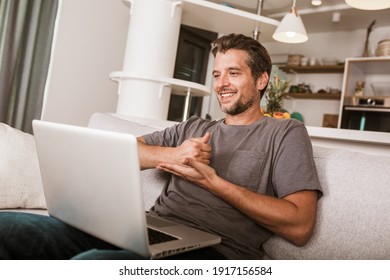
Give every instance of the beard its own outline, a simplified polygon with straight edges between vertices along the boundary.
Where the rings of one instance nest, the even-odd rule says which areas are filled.
[[[224,108],[220,105],[222,112],[223,112],[230,115],[237,115],[242,113],[249,109],[253,104],[253,99],[252,99],[245,103],[243,103],[239,101],[235,102],[233,105],[228,108]]]
[[[250,99],[246,100],[246,102],[244,102],[241,100],[240,99],[235,102],[235,103],[228,107],[223,107],[220,101],[218,100],[222,112],[231,115],[237,115],[242,113],[246,111],[251,107],[252,107],[255,102],[255,97],[251,95]]]

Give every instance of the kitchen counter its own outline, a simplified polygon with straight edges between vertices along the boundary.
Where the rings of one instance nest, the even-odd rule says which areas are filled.
[[[382,132],[363,131],[346,129],[329,128],[321,127],[307,126],[307,129],[313,144],[314,145],[326,147],[341,148],[353,151],[358,151],[370,154],[379,155],[385,155],[390,156],[390,133]]]

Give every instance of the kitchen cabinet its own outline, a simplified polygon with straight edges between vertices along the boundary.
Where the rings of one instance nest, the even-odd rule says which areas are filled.
[[[390,57],[369,57],[367,58],[351,58],[346,60],[345,71],[343,82],[342,95],[340,106],[340,116],[338,126],[340,128],[363,130],[390,132]],[[380,92],[374,92],[372,85],[383,84],[385,89]],[[363,90],[357,94],[355,91],[358,84],[364,84]]]

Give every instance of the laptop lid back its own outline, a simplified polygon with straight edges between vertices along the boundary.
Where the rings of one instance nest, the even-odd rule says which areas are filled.
[[[143,201],[137,145],[137,140],[133,135],[41,121],[33,120],[33,126],[48,213],[64,222],[122,248],[128,249],[145,257],[150,257],[147,233],[145,211]],[[124,150],[129,156],[123,156]]]

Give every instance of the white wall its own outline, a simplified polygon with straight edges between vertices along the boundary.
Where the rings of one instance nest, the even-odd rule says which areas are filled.
[[[50,69],[45,94],[44,106],[42,116],[43,120],[79,125],[86,125],[91,114],[95,112],[114,112],[116,108],[117,96],[117,84],[109,80],[110,71],[121,71],[124,57],[129,19],[129,8],[125,6],[121,0],[61,0],[59,8]]]

